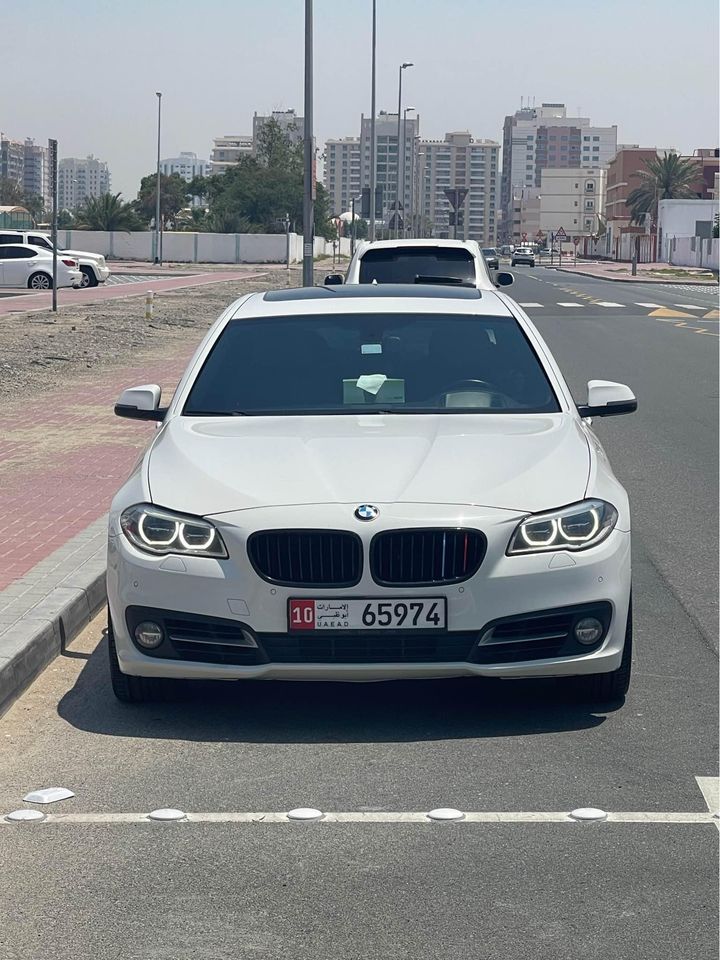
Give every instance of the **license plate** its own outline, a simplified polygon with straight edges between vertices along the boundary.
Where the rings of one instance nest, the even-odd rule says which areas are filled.
[[[290,599],[288,611],[288,631],[353,630],[441,630],[446,628],[446,598],[394,599],[334,599],[330,600]]]

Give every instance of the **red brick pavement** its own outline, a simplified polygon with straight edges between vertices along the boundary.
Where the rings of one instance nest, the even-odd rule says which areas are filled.
[[[16,404],[3,411],[0,444],[0,591],[19,578],[107,511],[111,498],[129,474],[139,455],[152,437],[153,424],[119,419],[113,415],[113,406],[123,387],[149,382],[160,382],[169,397],[196,346],[195,342],[178,345],[172,353],[105,373],[100,381],[81,380],[38,399]]]
[[[143,295],[148,291],[160,292],[233,280],[247,280],[262,275],[263,271],[254,267],[247,269],[237,269],[225,272],[199,273],[192,276],[177,276],[159,280],[150,280],[79,290],[64,288],[58,290],[58,307],[99,302],[126,297]],[[37,311],[51,309],[53,295],[49,292],[14,296],[0,299],[0,316],[15,312]]]

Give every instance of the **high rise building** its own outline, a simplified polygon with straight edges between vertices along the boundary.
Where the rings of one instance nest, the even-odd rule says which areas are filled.
[[[49,154],[47,146],[35,144],[33,138],[27,138],[24,143],[24,160],[22,185],[24,194],[29,197],[36,196],[42,197],[45,204],[46,211],[50,211],[52,204],[50,185]]]
[[[419,187],[414,207],[417,213],[421,230],[430,229],[434,236],[476,240],[484,246],[494,245],[496,241],[496,204],[498,176],[499,143],[491,140],[475,140],[468,131],[447,133],[443,141],[421,140],[417,146],[419,178]],[[461,206],[457,229],[451,223],[453,210],[445,192],[446,188],[466,188],[467,193]]]
[[[90,155],[84,159],[76,158],[68,158],[60,159],[58,163],[58,208],[71,210],[81,205],[86,199],[99,197],[110,192],[111,179],[107,163]]]
[[[176,173],[188,182],[198,176],[209,176],[211,169],[211,165],[209,160],[198,158],[196,153],[187,151],[179,153],[179,156],[161,160],[160,165],[161,173],[168,176]]]
[[[585,117],[568,117],[565,105],[561,103],[544,103],[539,107],[524,107],[505,118],[503,133],[503,161],[501,186],[502,232],[503,239],[520,240],[513,232],[513,210],[525,187],[540,187],[543,169],[606,168],[617,151],[617,126],[599,127],[590,125],[590,119]]]
[[[273,111],[268,115],[260,115],[256,112],[254,113],[252,139],[256,149],[258,135],[263,126],[270,121],[274,121],[288,137],[292,144],[302,143],[304,136],[304,118],[296,115],[294,108],[283,111]]]
[[[349,210],[352,198],[358,196],[364,183],[361,178],[361,150],[360,139],[355,136],[340,139],[328,140],[325,146],[324,175],[324,185],[329,194],[330,210],[333,216],[337,216]]]
[[[25,152],[25,148],[22,141],[10,139],[0,135],[0,178],[12,182],[22,189],[23,183]]]

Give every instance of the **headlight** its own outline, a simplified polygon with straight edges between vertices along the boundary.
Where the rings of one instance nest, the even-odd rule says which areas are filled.
[[[587,500],[562,509],[531,516],[522,521],[513,533],[507,551],[507,555],[533,553],[557,550],[579,551],[599,544],[607,537],[615,526],[618,516],[617,510],[609,503],[599,500]]]
[[[138,504],[124,510],[120,518],[120,525],[125,535],[132,544],[142,551],[157,555],[178,554],[222,558],[226,558],[228,554],[222,539],[216,527],[208,521],[187,515],[179,514],[146,504]]]

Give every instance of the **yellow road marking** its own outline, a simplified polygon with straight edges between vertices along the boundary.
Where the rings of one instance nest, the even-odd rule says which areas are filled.
[[[707,313],[703,315],[703,319],[720,319],[720,309],[715,308],[711,310]]]
[[[681,311],[663,307],[652,311],[647,316],[662,318],[688,318],[695,319],[694,315],[686,312]]]

